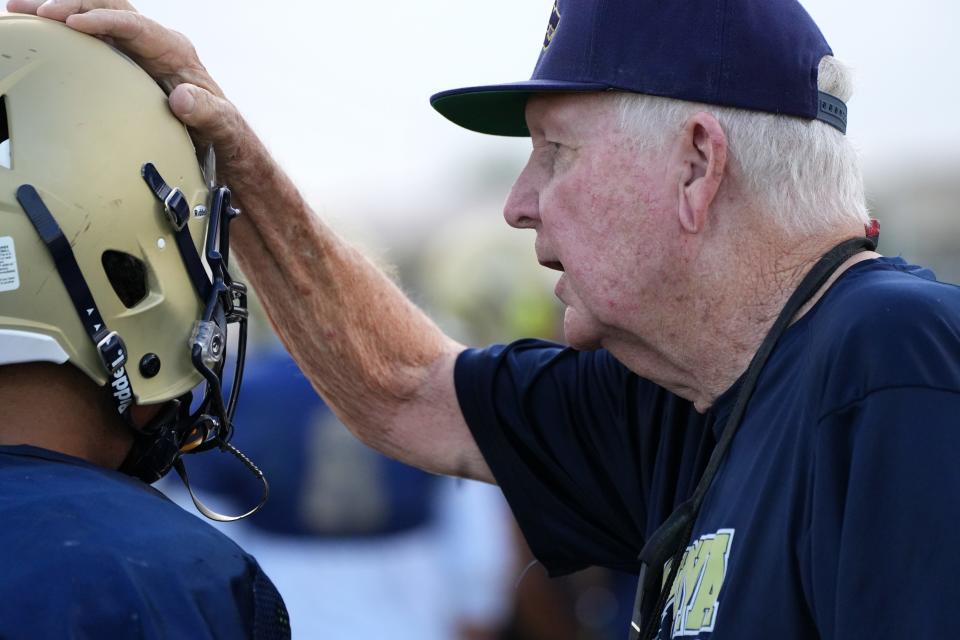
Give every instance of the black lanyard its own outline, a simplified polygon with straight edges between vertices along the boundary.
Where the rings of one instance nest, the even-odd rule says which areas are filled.
[[[788,300],[752,360],[743,377],[742,385],[726,425],[692,496],[678,507],[647,541],[637,558],[642,562],[629,638],[633,640],[651,640],[656,637],[661,614],[664,610],[668,596],[678,572],[683,553],[688,543],[705,496],[717,473],[745,413],[749,401],[763,368],[778,342],[798,312],[826,282],[839,267],[855,254],[876,248],[876,237],[861,237],[848,240],[834,247],[817,262]],[[645,625],[641,623],[641,613],[645,592],[654,590],[667,560],[672,558],[670,572],[659,593],[656,605]]]

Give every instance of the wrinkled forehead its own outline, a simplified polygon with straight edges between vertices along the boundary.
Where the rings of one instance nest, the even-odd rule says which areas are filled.
[[[526,105],[525,113],[526,121],[532,135],[561,135],[573,138],[602,135],[620,124],[615,92],[599,92],[581,93],[545,93],[532,95]]]

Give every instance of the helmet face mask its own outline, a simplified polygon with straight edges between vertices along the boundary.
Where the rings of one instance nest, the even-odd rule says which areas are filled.
[[[246,324],[246,289],[228,273],[229,222],[239,213],[230,206],[230,191],[206,180],[186,129],[170,114],[164,92],[139,68],[104,43],[54,22],[27,15],[0,15],[0,32],[6,52],[0,62],[0,94],[3,107],[0,128],[7,138],[0,145],[0,366],[22,362],[70,362],[110,393],[118,413],[128,422],[131,405],[166,405],[155,420],[135,433],[136,444],[122,470],[152,483],[177,463],[180,453],[228,446],[242,372]],[[220,382],[227,364],[227,333],[232,324],[239,328],[238,357],[230,396],[224,400]],[[170,189],[170,197],[158,198],[157,179]],[[192,391],[202,384],[206,388],[199,402],[192,403]]]

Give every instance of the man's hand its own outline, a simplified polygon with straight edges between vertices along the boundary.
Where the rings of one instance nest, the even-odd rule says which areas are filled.
[[[198,57],[195,48],[185,36],[161,25],[137,12],[133,5],[125,0],[8,0],[7,11],[32,14],[64,22],[73,29],[105,39],[129,56],[170,93],[170,107],[174,114],[190,128],[199,143],[213,143],[217,151],[219,171],[230,174],[230,160],[237,155],[237,150],[248,129],[237,111],[224,97],[222,90],[210,76]]]
[[[492,481],[492,476],[468,428],[457,403],[453,373],[457,355],[463,350],[407,299],[394,283],[353,247],[343,241],[312,212],[297,189],[209,75],[186,37],[141,15],[125,0],[8,0],[7,10],[60,20],[76,30],[106,39],[133,59],[168,90],[171,111],[190,128],[198,143],[213,142],[216,153],[218,181],[231,187],[234,204],[245,212],[231,227],[231,243],[252,286],[258,291],[281,339],[312,383],[359,438],[383,453],[428,470]]]
[[[34,14],[39,16],[64,22],[73,29],[109,40],[113,45],[122,50],[170,92],[179,84],[186,83],[197,85],[222,98],[222,92],[203,67],[193,46],[186,37],[155,22],[137,12],[133,5],[123,0],[8,0],[7,11]]]

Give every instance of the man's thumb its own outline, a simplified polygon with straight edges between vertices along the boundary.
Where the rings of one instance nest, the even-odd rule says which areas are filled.
[[[191,84],[180,84],[170,93],[169,100],[170,107],[175,116],[192,129],[197,137],[217,144],[228,143],[237,136],[238,117],[235,108],[227,101],[214,95],[202,88]]]

